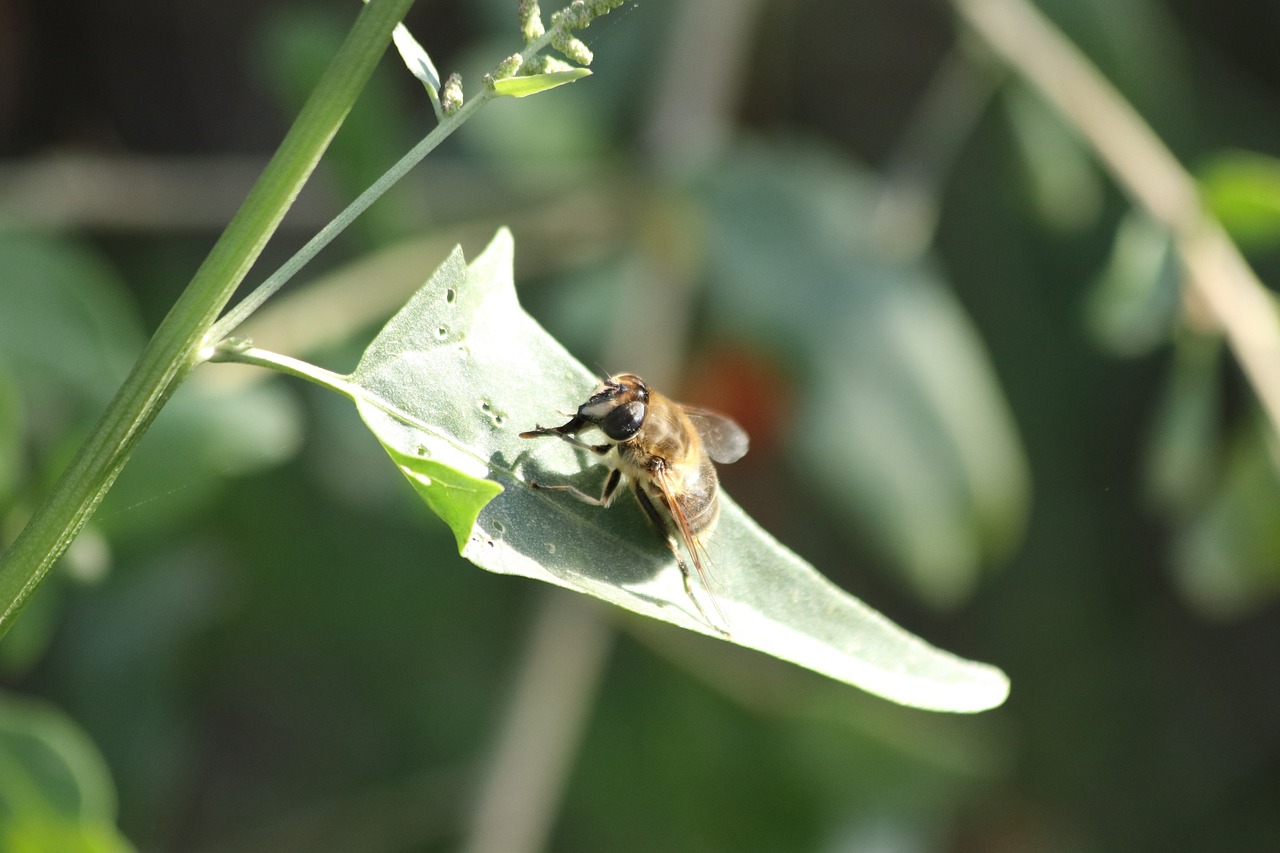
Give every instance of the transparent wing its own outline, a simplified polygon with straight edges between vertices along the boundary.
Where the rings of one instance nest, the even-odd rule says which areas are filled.
[[[741,426],[727,417],[708,410],[686,406],[682,407],[702,439],[706,450],[713,461],[725,464],[737,461],[745,455],[749,447],[749,436]]]
[[[655,476],[653,481],[661,493],[670,519],[674,525],[674,537],[668,539],[669,546],[681,570],[686,592],[706,623],[727,637],[729,633],[729,623],[711,586],[710,566],[703,543],[691,530],[684,504],[676,495],[670,481],[670,472],[666,471]],[[698,578],[719,620],[713,621],[703,606],[693,587],[688,567],[679,551],[682,543],[691,559]]]

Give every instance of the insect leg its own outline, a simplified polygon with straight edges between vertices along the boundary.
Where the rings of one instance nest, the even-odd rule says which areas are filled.
[[[529,480],[530,487],[540,490],[565,492],[582,502],[593,506],[606,507],[610,506],[614,498],[621,479],[621,470],[613,469],[605,483],[603,490],[599,498],[594,497],[570,485],[548,485]]]
[[[523,432],[518,435],[522,438],[533,438],[547,436],[557,437],[573,446],[592,452],[597,455],[605,455],[613,446],[609,444],[592,445],[577,438],[576,433],[589,425],[580,417],[576,417],[560,427],[548,428],[538,426],[533,430]]]
[[[666,541],[668,547],[676,558],[686,593],[696,607],[704,622],[726,637],[730,633],[711,619],[695,593],[692,583],[692,574],[681,552],[679,545],[678,530],[673,521],[663,515],[640,485],[636,484],[633,489],[638,502],[655,529]],[[724,618],[714,600],[714,596],[708,588],[708,595],[712,595],[712,601],[723,622]],[[690,548],[694,547],[693,543],[688,543]]]

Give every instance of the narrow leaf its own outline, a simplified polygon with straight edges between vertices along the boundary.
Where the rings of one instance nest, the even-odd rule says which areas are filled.
[[[593,73],[587,68],[572,68],[574,69],[523,76],[516,76],[493,81],[494,90],[498,95],[521,98],[536,94],[580,79]]]
[[[1167,343],[1175,330],[1178,319],[1180,291],[1180,271],[1171,236],[1168,231],[1139,211],[1131,211],[1121,222],[1116,232],[1109,259],[1097,278],[1087,304],[1086,319],[1090,330],[1099,343],[1118,355],[1129,356],[1144,355]]]
[[[685,593],[676,563],[633,502],[620,500],[609,510],[586,506],[561,494],[530,489],[528,481],[570,482],[587,491],[599,490],[604,473],[594,458],[559,442],[521,440],[518,432],[551,423],[580,404],[598,381],[522,310],[514,294],[512,237],[504,229],[469,269],[457,249],[370,345],[352,377],[361,416],[408,475],[406,459],[424,459],[457,470],[466,489],[438,483],[439,467],[422,488],[440,489],[428,502],[483,504],[464,537],[458,507],[448,508],[465,557],[486,570],[530,577],[596,596],[634,611],[717,637]],[[758,527],[726,496],[719,525],[708,543],[714,593],[728,620],[732,641],[786,659],[903,704],[937,710],[972,712],[998,706],[1008,693],[1008,680],[997,668],[961,659],[928,645],[838,588]],[[482,477],[502,486],[487,493],[466,492]]]
[[[393,41],[404,63],[410,72],[426,86],[433,97],[438,93],[441,85],[438,71],[426,51],[403,24],[397,24],[392,35]]]

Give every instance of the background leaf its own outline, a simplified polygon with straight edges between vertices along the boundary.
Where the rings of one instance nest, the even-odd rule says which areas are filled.
[[[1280,157],[1245,151],[1229,151],[1216,154],[1202,171],[1201,179],[1207,204],[1235,240],[1248,248],[1273,248],[1280,243]]]
[[[1086,318],[1090,329],[1100,343],[1116,354],[1132,356],[1146,354],[1167,342],[1175,329],[1179,311],[1181,273],[1169,233],[1144,214],[1131,210],[1118,226],[1108,261],[1096,280],[1087,307]]]
[[[111,853],[133,849],[114,828],[116,806],[114,788],[104,761],[82,731],[58,712],[38,706],[6,699],[0,700],[0,848],[10,851],[63,851],[67,853]]]
[[[361,415],[393,456],[422,457],[455,466],[468,478],[484,476],[501,483],[504,490],[482,509],[467,537],[462,555],[489,571],[527,576],[590,594],[640,613],[715,636],[688,599],[674,562],[631,501],[622,501],[608,512],[526,486],[532,476],[547,482],[571,481],[588,491],[598,487],[603,470],[593,463],[586,471],[581,453],[557,441],[523,441],[517,434],[575,409],[598,381],[524,312],[514,297],[512,237],[504,229],[469,269],[457,249],[372,343],[352,378],[365,392],[356,396]],[[708,543],[715,594],[728,619],[733,641],[795,662],[903,704],[938,710],[978,711],[1000,704],[1008,691],[1007,679],[994,667],[962,660],[927,645],[829,582],[752,522],[730,499],[724,498],[721,522]],[[454,503],[447,485],[432,483],[439,502]]]
[[[711,294],[718,323],[745,340],[759,341],[802,365],[809,377],[794,436],[806,478],[820,487],[832,506],[857,523],[848,527],[874,542],[899,565],[912,588],[936,605],[955,605],[973,590],[982,568],[1002,558],[1020,538],[1028,507],[1029,476],[1015,427],[981,341],[935,266],[927,258],[891,256],[868,227],[879,188],[873,179],[818,145],[745,145],[725,159],[703,192],[711,213]]]
[[[1013,84],[1004,89],[1003,100],[1009,119],[1012,137],[1019,153],[1027,180],[1026,188],[1036,211],[1046,224],[1056,229],[1067,230],[1084,228],[1094,222],[1101,212],[1104,195],[1102,181],[1092,157],[1078,137],[1047,105],[1024,86]]]

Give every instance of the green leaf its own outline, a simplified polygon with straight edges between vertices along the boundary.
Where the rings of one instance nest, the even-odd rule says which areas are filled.
[[[1187,599],[1203,613],[1224,619],[1245,617],[1275,600],[1280,593],[1280,512],[1280,459],[1270,431],[1261,417],[1257,417],[1229,443],[1223,478],[1203,508],[1176,531],[1173,558],[1174,576]]]
[[[1045,223],[1061,230],[1077,230],[1094,222],[1101,211],[1104,194],[1101,179],[1093,158],[1076,134],[1042,99],[1022,86],[1012,85],[1005,89],[1004,104],[1008,112],[1013,138],[1021,155],[1031,199]]]
[[[438,71],[426,51],[406,27],[401,23],[393,29],[392,39],[407,69],[434,95],[438,93],[441,85]],[[366,4],[369,0],[363,0]]]
[[[470,476],[446,464],[418,456],[407,456],[389,445],[387,450],[423,500],[433,512],[448,524],[456,537],[460,553],[464,550],[481,510],[495,497],[503,491],[503,487],[493,480]]]
[[[494,90],[498,95],[519,98],[524,98],[583,78],[593,73],[587,68],[573,68],[573,69],[523,76],[515,76],[493,81]]]
[[[438,93],[440,86],[439,74],[427,53],[402,23],[393,30],[393,40],[407,68],[417,78],[433,93]]]
[[[18,233],[0,234],[0,269],[5,270],[5,282],[0,288],[0,349],[29,398],[45,399],[61,393],[75,394],[96,404],[110,396],[146,343],[141,325],[122,281],[102,257],[84,246],[68,240]]]
[[[1131,211],[1121,222],[1116,232],[1109,259],[1096,281],[1087,303],[1086,318],[1089,329],[1099,342],[1117,355],[1134,356],[1146,354],[1167,342],[1175,329],[1180,307],[1180,268],[1169,232],[1143,213]]]
[[[1247,247],[1273,247],[1280,243],[1280,159],[1252,152],[1234,151],[1219,154],[1200,172],[1206,203],[1234,240]]]
[[[504,229],[469,269],[457,249],[371,344],[351,378],[360,414],[408,475],[406,460],[420,458],[457,470],[463,484],[486,478],[503,487],[482,506],[464,540],[462,555],[487,571],[530,577],[592,595],[636,612],[717,637],[686,595],[676,564],[633,501],[619,501],[609,510],[586,506],[564,495],[529,488],[529,479],[573,483],[586,490],[599,490],[604,470],[563,442],[522,440],[517,433],[574,411],[598,381],[519,307],[513,285],[513,239]],[[726,496],[719,525],[707,542],[714,592],[727,618],[733,642],[783,658],[900,703],[928,709],[970,712],[998,706],[1008,694],[1008,679],[997,668],[961,659],[926,644],[832,584],[756,525]],[[473,492],[438,483],[433,473],[429,487],[441,490],[432,500],[474,506],[482,500]]]
[[[63,715],[46,708],[6,699],[0,701],[0,848],[9,851],[66,851],[70,853],[119,853],[132,849],[115,828],[116,806],[114,787],[102,758],[83,732]]]
[[[1221,386],[1224,343],[1220,338],[1185,331],[1175,337],[1172,364],[1156,410],[1146,453],[1146,476],[1148,493],[1157,505],[1176,516],[1183,516],[1201,506],[1214,484],[1220,461],[1220,415],[1223,392]]]

